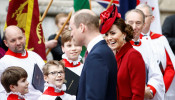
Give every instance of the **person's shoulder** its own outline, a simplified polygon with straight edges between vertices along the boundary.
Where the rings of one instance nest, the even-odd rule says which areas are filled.
[[[101,40],[101,42],[100,40],[98,44],[97,42],[97,47],[98,45],[97,49],[100,49],[99,52],[101,51],[105,51],[109,49],[109,48],[105,40]]]
[[[59,97],[63,100],[76,100],[76,96],[75,95],[71,95],[67,93],[63,93],[65,94]]]
[[[2,68],[3,66],[1,65],[8,64],[10,59],[11,60],[12,60],[10,56],[8,58],[8,55],[4,55],[0,60],[0,64]]]
[[[164,35],[157,33],[153,32],[152,31],[150,35],[151,39],[156,39],[162,37]]]
[[[33,51],[27,50],[28,54],[30,54],[39,55]]]
[[[138,51],[136,49],[132,48],[131,47],[128,51],[128,53],[137,53]]]
[[[40,55],[33,51],[28,51],[30,50],[27,51],[29,56],[32,57],[36,57],[36,59],[42,59]]]
[[[169,16],[165,19],[170,19],[173,20],[171,19],[175,20],[175,14]]]
[[[129,56],[133,56],[137,55],[140,56],[142,54],[140,52],[133,48],[130,48],[127,53]]]
[[[11,59],[17,58],[10,55],[4,55],[0,60],[0,62],[7,62]]]
[[[40,55],[33,51],[31,51],[27,50],[29,56],[40,58],[42,59]]]
[[[111,49],[109,48],[107,44],[102,44],[104,45],[99,45],[94,51],[93,49],[94,52],[92,53],[95,53],[99,55],[108,56],[114,55],[113,54],[113,53]]]
[[[1,59],[0,57],[0,61],[6,59],[7,55],[4,55]]]
[[[144,61],[141,53],[133,48],[133,49],[128,50],[127,55],[126,53],[127,60],[128,58],[128,64],[129,62],[132,63],[137,63],[135,62],[143,63]]]
[[[54,39],[56,37],[56,33],[52,34],[48,37],[48,40]]]
[[[57,97],[53,96],[43,94],[37,99],[40,100],[53,100]]]

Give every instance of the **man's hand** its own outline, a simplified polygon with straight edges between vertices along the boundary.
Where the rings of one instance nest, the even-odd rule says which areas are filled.
[[[145,86],[145,91],[144,98],[148,99],[152,99],[153,97],[153,93],[152,95],[150,87]]]

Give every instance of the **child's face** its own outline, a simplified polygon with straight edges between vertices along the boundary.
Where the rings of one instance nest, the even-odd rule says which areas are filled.
[[[58,29],[60,30],[66,21],[67,19],[67,17],[61,17],[60,19],[59,17],[59,22],[57,24]],[[69,23],[69,22],[65,25],[64,30],[67,29],[68,29]]]
[[[63,83],[65,78],[65,74],[62,66],[60,65],[61,66],[51,65],[53,66],[49,66],[48,73],[49,73],[48,76],[44,75],[44,80],[50,84],[52,84],[59,88],[61,88],[61,87]]]
[[[11,92],[19,92],[23,95],[27,93],[28,93],[28,87],[29,83],[26,78],[21,78],[17,83],[18,86],[14,85],[10,85],[12,86],[11,90],[13,91]]]
[[[80,46],[75,46],[73,41],[72,40],[64,43],[64,48],[62,45],[62,49],[64,53],[65,53],[69,60],[71,60],[75,61],[79,58],[78,57],[80,54],[82,50],[82,47]]]

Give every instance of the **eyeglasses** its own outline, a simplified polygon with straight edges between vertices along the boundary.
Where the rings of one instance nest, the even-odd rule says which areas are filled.
[[[60,72],[56,71],[55,71],[48,73],[54,76],[58,76],[58,74],[62,76],[63,76],[65,72],[61,71]]]

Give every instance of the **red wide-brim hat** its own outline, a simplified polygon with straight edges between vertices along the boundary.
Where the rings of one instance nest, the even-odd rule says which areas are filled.
[[[121,18],[121,14],[119,13],[118,12],[117,7],[114,5],[112,5],[112,6],[107,9],[107,10],[102,12],[100,15],[101,22],[100,29],[101,34],[105,34],[112,26],[116,18]]]

